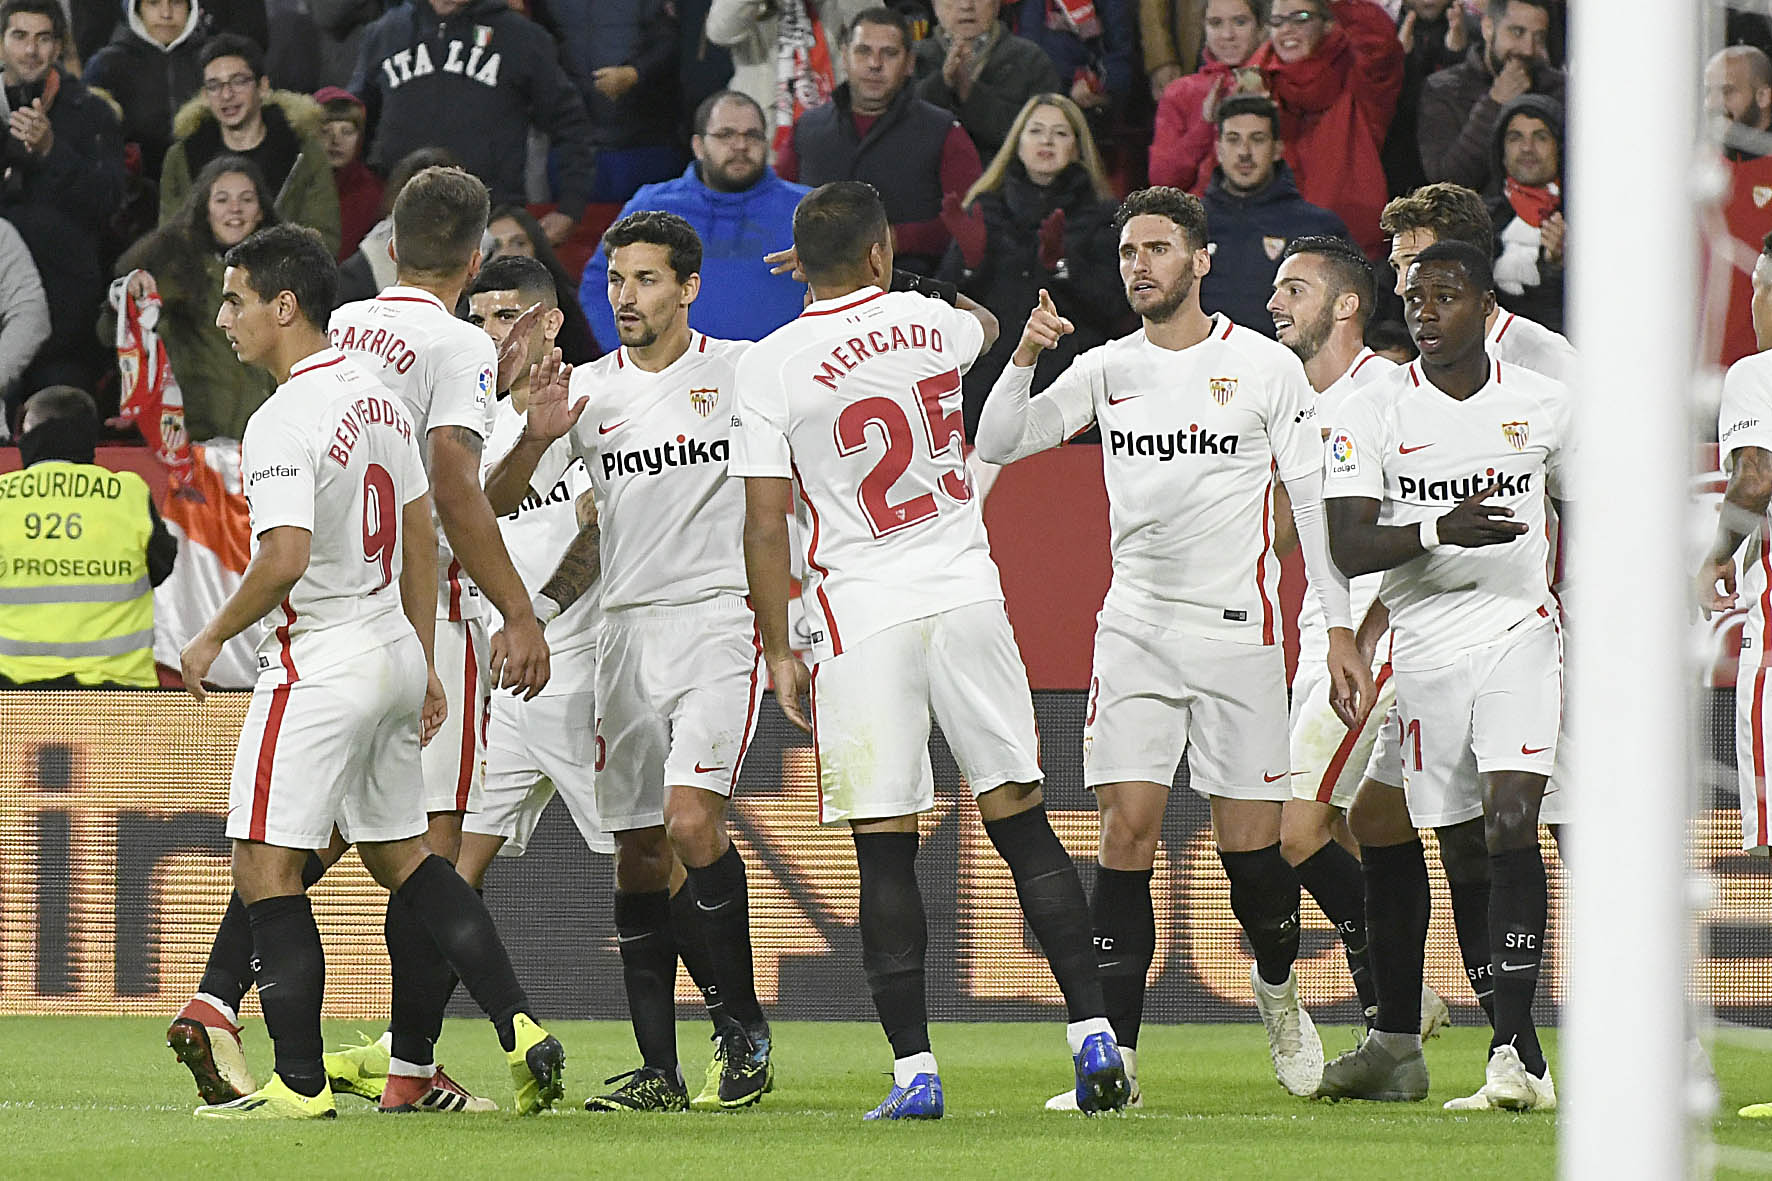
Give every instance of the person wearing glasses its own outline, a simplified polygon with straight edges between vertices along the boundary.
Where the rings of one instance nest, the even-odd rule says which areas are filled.
[[[335,256],[341,239],[341,218],[337,191],[321,134],[324,113],[318,103],[305,95],[273,89],[265,72],[263,51],[254,42],[237,34],[221,34],[210,40],[201,54],[203,80],[200,93],[181,108],[173,122],[175,141],[167,151],[160,179],[160,223],[163,227],[178,214],[192,191],[192,178],[213,159],[223,154],[243,157],[257,165],[275,199],[275,211],[281,220],[315,229]]]
[[[737,91],[721,90],[703,100],[694,114],[692,146],[695,159],[678,179],[642,186],[621,209],[618,220],[638,211],[670,212],[685,219],[702,240],[701,293],[689,309],[689,324],[694,330],[717,339],[756,341],[800,314],[805,287],[785,274],[773,275],[763,256],[791,243],[794,210],[809,188],[781,179],[767,163],[767,123],[757,101]],[[621,346],[608,294],[608,257],[601,243],[584,270],[578,297],[599,346],[607,353]]]
[[[1377,221],[1388,194],[1379,154],[1391,123],[1403,79],[1404,53],[1391,18],[1375,0],[1273,0],[1268,10],[1269,41],[1247,63],[1262,72],[1269,94],[1279,108],[1285,155],[1305,200],[1338,214],[1368,258],[1383,258],[1386,243]]]

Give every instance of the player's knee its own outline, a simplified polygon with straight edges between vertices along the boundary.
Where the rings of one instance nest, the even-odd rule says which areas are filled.
[[[1461,823],[1436,829],[1440,858],[1449,882],[1480,884],[1489,880],[1489,845],[1484,821],[1479,818]]]
[[[1307,860],[1323,847],[1332,838],[1329,826],[1315,808],[1296,808],[1288,805],[1282,812],[1280,840],[1281,854],[1288,863],[1295,867]]]
[[[687,865],[703,866],[711,864],[723,854],[726,841],[723,817],[718,810],[712,809],[693,797],[711,793],[675,791],[667,802],[665,814],[665,826],[670,845]]]
[[[670,842],[663,826],[634,830],[616,834],[615,876],[617,889],[630,893],[653,892],[668,889],[673,861]]]
[[[1100,863],[1116,869],[1142,869],[1151,867],[1154,863],[1156,849],[1160,835],[1160,825],[1144,823],[1137,817],[1121,809],[1109,808],[1101,812]]]
[[[1403,792],[1384,786],[1366,785],[1358,792],[1347,814],[1347,825],[1355,840],[1362,846],[1380,847],[1407,843],[1418,836],[1409,818]]]

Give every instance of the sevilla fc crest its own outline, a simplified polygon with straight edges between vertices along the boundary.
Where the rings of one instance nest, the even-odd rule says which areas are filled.
[[[1264,252],[1270,261],[1278,261],[1285,249],[1287,241],[1284,237],[1276,236],[1263,236],[1262,241]]]
[[[1233,377],[1209,378],[1209,390],[1214,400],[1221,406],[1226,405],[1236,393],[1238,379]]]
[[[1529,423],[1522,421],[1502,423],[1502,431],[1507,442],[1517,451],[1522,450],[1528,441],[1529,435]]]
[[[720,391],[716,388],[692,388],[689,392],[689,397],[692,408],[703,418],[707,417],[714,411]]]

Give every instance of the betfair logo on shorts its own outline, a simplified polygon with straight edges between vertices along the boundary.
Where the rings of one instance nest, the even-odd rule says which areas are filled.
[[[1530,473],[1513,474],[1490,467],[1483,473],[1457,479],[1424,480],[1408,476],[1399,475],[1397,492],[1399,499],[1421,503],[1457,503],[1486,488],[1492,489],[1491,495],[1501,497],[1530,494],[1532,490],[1532,477]]]
[[[619,475],[658,475],[667,469],[707,463],[726,463],[729,458],[729,442],[724,439],[712,441],[690,440],[680,434],[674,442],[641,449],[605,452],[602,456],[603,474],[606,480]]]
[[[1116,430],[1109,431],[1110,454],[1155,458],[1164,463],[1180,455],[1233,455],[1237,453],[1238,435],[1222,435],[1200,429],[1199,424],[1191,424],[1187,430],[1164,433],[1138,433]]]

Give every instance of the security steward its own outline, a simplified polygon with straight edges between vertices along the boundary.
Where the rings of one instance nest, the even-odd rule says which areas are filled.
[[[172,574],[178,544],[152,506],[147,483],[133,472],[114,472],[93,463],[100,424],[94,400],[81,389],[54,385],[35,394],[25,405],[19,444],[23,469],[0,476],[0,688],[157,687],[153,654],[153,588]]]

